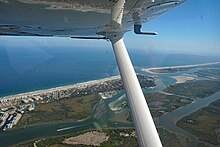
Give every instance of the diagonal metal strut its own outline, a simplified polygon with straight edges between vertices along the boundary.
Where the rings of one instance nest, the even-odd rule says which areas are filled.
[[[131,61],[125,45],[123,39],[124,32],[120,30],[122,30],[122,23],[125,0],[119,0],[115,3],[114,3],[111,11],[111,15],[110,26],[113,26],[114,29],[110,29],[105,31],[106,35],[107,34],[106,38],[109,38],[112,44],[116,58],[121,77],[123,82],[125,91],[127,96],[131,111],[136,133],[138,138],[139,145],[143,147],[162,147],[162,145],[150,112],[143,93],[135,72],[134,68]]]

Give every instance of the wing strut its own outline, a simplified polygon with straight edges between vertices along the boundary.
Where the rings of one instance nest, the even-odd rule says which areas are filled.
[[[125,91],[128,99],[131,112],[135,127],[135,129],[138,139],[139,145],[143,147],[162,147],[162,145],[159,137],[154,123],[147,104],[141,88],[134,69],[123,40],[123,36],[122,38],[116,39],[111,39],[112,46],[113,46],[120,73],[124,86]]]
[[[123,39],[124,32],[122,28],[122,22],[125,0],[118,0],[113,4],[111,12],[111,18],[109,26],[113,26],[111,27],[115,29],[108,29],[101,33],[99,33],[103,35],[107,38],[109,38],[112,44],[116,58],[120,73],[124,86],[125,91],[127,96],[135,127],[135,129],[138,139],[139,145],[143,147],[162,147],[162,145],[158,134],[146,101],[140,85],[138,80],[133,66],[128,53],[125,45]]]

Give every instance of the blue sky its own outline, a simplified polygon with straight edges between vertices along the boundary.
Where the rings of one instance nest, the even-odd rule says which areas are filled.
[[[135,34],[129,33],[126,37],[128,46],[135,47],[131,44],[138,44],[144,49],[154,49],[166,51],[185,52],[185,53],[206,54],[220,54],[220,6],[220,0],[189,0],[181,5],[165,13],[148,23],[144,24],[143,30],[154,31],[159,32],[158,36],[154,37],[150,36],[151,37],[141,36],[132,36]],[[134,38],[136,43],[133,43]]]
[[[125,42],[129,50],[157,50],[165,52],[172,52],[192,54],[213,55],[220,55],[220,10],[219,8],[220,4],[220,0],[189,0],[181,5],[165,13],[153,20],[145,24],[142,29],[148,31],[154,31],[158,32],[158,36],[145,36],[137,35],[132,32],[126,33],[125,38]],[[69,45],[78,47],[80,46],[84,46],[100,48],[111,48],[110,43],[103,41],[75,40],[67,38],[40,38],[28,37],[28,39],[25,37],[14,40],[12,36],[12,39],[6,38],[0,38],[0,45],[6,44],[7,47],[26,44],[48,45],[54,45],[64,47],[62,46]]]

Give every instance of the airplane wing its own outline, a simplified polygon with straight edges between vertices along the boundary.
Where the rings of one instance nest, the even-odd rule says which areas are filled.
[[[156,35],[156,33],[142,32],[141,29],[142,24],[147,22],[174,7],[184,2],[186,0],[0,0],[0,36],[50,36],[69,37],[83,39],[108,39],[111,41],[115,54],[121,76],[130,107],[138,140],[140,146],[153,147],[161,147],[162,145],[154,123],[144,96],[126,48],[123,41],[123,36],[125,32],[132,30],[133,26],[135,34],[150,35]]]
[[[85,36],[98,36],[98,33],[114,27],[110,23],[111,11],[113,4],[120,0],[0,0],[0,35],[27,36],[58,36],[62,37]],[[126,0],[126,2],[124,5],[123,17],[121,31],[129,31],[133,29],[134,23],[143,23],[147,22],[166,11],[173,7],[183,2],[185,0]]]

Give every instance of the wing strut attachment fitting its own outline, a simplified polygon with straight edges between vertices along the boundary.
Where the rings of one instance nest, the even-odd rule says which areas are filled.
[[[118,0],[114,2],[111,11],[111,19],[107,29],[99,33],[99,34],[104,36],[109,39],[113,47],[118,66],[121,77],[127,97],[129,104],[134,124],[135,129],[140,147],[162,147],[162,145],[158,134],[152,117],[144,96],[142,89],[138,80],[133,66],[125,45],[123,40],[123,36],[125,32],[123,29],[122,22],[124,10],[124,5],[127,0]],[[136,30],[140,32],[141,25],[136,25]]]

